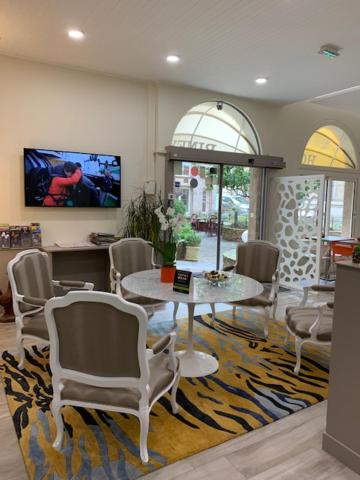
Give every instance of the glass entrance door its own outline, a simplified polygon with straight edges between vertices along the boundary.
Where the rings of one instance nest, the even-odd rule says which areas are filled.
[[[177,256],[177,265],[181,268],[195,268],[201,270],[211,270],[216,268],[217,262],[217,237],[219,206],[219,189],[220,165],[198,164],[189,162],[175,161],[174,166],[174,190],[175,198],[174,205],[176,212],[184,215],[184,221],[180,229]]]
[[[257,233],[259,225],[258,210],[262,174],[261,170],[248,167],[175,161],[174,166],[174,191],[175,197],[174,204],[176,212],[184,215],[184,220],[179,233],[179,240],[177,254],[177,265],[181,268],[187,268],[199,270],[211,270],[234,264],[236,255],[236,247],[238,243],[257,238]]]
[[[354,202],[355,182],[351,180],[341,180],[328,178],[327,183],[327,188],[325,208],[325,235],[329,235],[343,237],[351,237],[352,231],[353,209]]]

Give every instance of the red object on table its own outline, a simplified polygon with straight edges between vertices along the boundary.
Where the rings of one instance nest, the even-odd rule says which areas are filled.
[[[176,268],[175,266],[162,266],[160,270],[160,279],[162,283],[173,283],[174,281],[175,276]]]

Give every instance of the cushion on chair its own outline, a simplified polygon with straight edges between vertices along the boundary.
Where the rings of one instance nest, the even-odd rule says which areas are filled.
[[[264,290],[262,294],[255,297],[235,302],[230,302],[234,305],[244,306],[255,307],[268,307],[273,305],[273,301],[269,300],[269,296],[272,289],[268,287],[264,287]]]
[[[140,393],[137,389],[117,388],[109,388],[97,387],[83,384],[70,380],[63,380],[64,387],[60,394],[62,399],[85,402],[135,409],[139,409]],[[149,403],[151,403],[161,391],[165,389],[174,379],[175,373],[169,369],[169,356],[166,354],[159,354],[149,360],[150,376],[150,398]]]
[[[32,335],[48,341],[49,336],[44,314],[34,314],[32,315],[26,316],[23,320],[24,325],[22,329],[22,334]]]
[[[319,309],[315,307],[288,307],[286,310],[286,314],[285,321],[291,332],[292,332],[297,336],[304,339],[310,337],[310,328],[314,323],[319,313]],[[317,335],[318,341],[330,342],[332,335],[332,315],[325,314],[322,319]]]

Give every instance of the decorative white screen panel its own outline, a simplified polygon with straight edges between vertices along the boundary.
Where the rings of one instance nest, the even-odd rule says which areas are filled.
[[[271,179],[268,198],[270,207],[268,230],[270,240],[281,248],[280,273],[280,281],[283,285],[295,288],[300,288],[305,280],[318,284],[320,275],[320,255],[325,177],[321,175],[311,176],[279,177]]]

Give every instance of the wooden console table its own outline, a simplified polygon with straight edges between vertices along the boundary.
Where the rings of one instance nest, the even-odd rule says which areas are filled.
[[[95,245],[75,247],[61,247],[54,245],[40,248],[49,255],[54,280],[79,280],[92,282],[95,285],[94,290],[110,292],[110,287],[109,274],[110,266],[108,246],[99,246]]]

